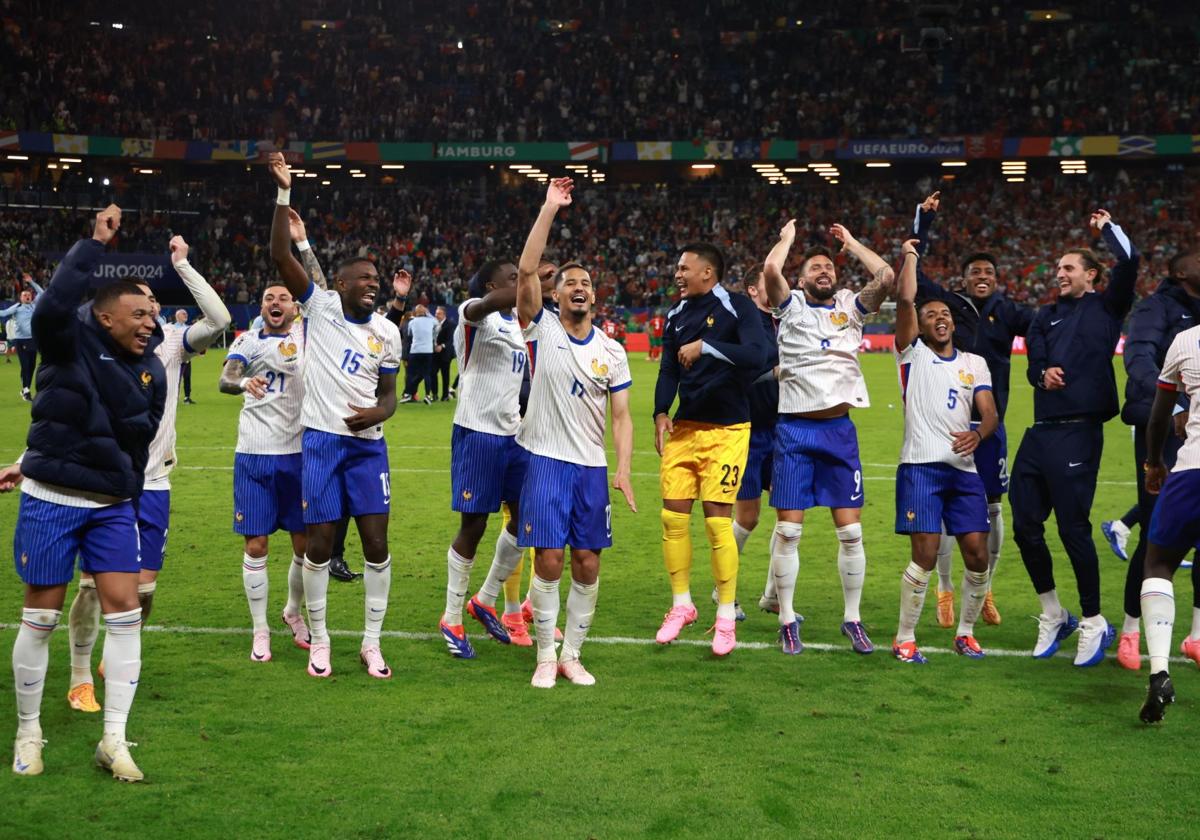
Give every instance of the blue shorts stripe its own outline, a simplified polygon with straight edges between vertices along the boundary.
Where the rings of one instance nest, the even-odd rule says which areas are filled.
[[[1196,516],[1200,503],[1200,469],[1188,469],[1170,473],[1164,483],[1151,517],[1148,539],[1157,546],[1179,550],[1200,549],[1200,516]]]
[[[737,501],[743,501],[760,499],[764,491],[769,491],[772,485],[775,442],[775,428],[765,429],[752,427],[746,465],[737,496]]]
[[[306,525],[338,521],[348,516],[387,514],[390,508],[390,475],[386,444],[383,438],[372,440],[305,429],[302,437],[303,517]]]
[[[529,455],[529,465],[520,499],[520,518],[517,536],[520,547],[559,549],[566,546],[597,551],[611,546],[611,518],[606,467],[590,467],[536,455]]]
[[[292,533],[302,533],[304,529],[302,501],[302,457],[300,453],[280,455],[262,455],[235,453],[234,470],[234,497],[233,532],[246,536],[263,536],[282,530]]]
[[[776,428],[775,449],[771,493],[771,505],[778,510],[805,510],[813,507],[846,508],[861,508],[864,503],[864,492],[856,429],[848,416],[824,420],[815,420],[785,416],[780,418]]]
[[[927,463],[923,464],[901,464],[897,471],[895,532],[901,534],[924,533],[940,533],[944,524],[947,534],[954,535],[990,531],[990,525],[987,512],[987,498],[982,480],[976,473],[966,472],[944,463]]]
[[[140,568],[138,553],[138,528],[133,504],[129,501],[101,508],[82,508],[56,504],[21,494],[13,540],[15,568],[22,581],[30,585],[50,586],[66,584],[72,580],[77,556],[83,570],[90,573],[116,572],[137,573]]]
[[[143,570],[160,571],[164,565],[169,528],[170,490],[148,490],[135,502],[141,546],[141,562]]]
[[[1001,422],[994,433],[980,443],[974,453],[974,460],[977,472],[982,480],[988,497],[998,497],[1007,493],[1009,485],[1006,430]],[[971,429],[977,429],[980,423],[972,422]]]
[[[454,511],[468,513],[493,513],[499,511],[501,502],[519,503],[522,488],[528,467],[529,455],[516,441],[516,437],[490,434],[453,425],[451,444],[451,506]]]

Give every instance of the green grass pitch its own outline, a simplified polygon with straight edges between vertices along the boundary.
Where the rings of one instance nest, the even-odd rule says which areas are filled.
[[[46,775],[25,780],[0,770],[0,837],[111,837],[116,831],[159,837],[882,837],[1064,837],[1195,836],[1195,746],[1200,740],[1200,681],[1190,663],[1173,664],[1180,699],[1161,728],[1147,729],[1136,721],[1147,674],[1121,671],[1112,660],[1082,671],[1063,658],[1037,662],[1018,654],[971,661],[941,652],[924,667],[904,666],[889,656],[908,541],[892,533],[893,479],[902,433],[895,365],[887,354],[863,357],[873,407],[856,413],[866,481],[865,542],[869,565],[862,613],[879,651],[869,658],[852,655],[837,630],[842,608],[833,528],[825,511],[810,514],[802,542],[797,607],[806,617],[804,640],[818,647],[792,659],[777,652],[775,618],[752,608],[766,575],[770,511],[747,545],[739,585],[750,618],[737,629],[745,647],[718,661],[704,645],[648,645],[670,600],[659,544],[657,465],[649,413],[656,366],[634,356],[635,478],[639,515],[614,500],[614,548],[604,554],[600,603],[584,659],[599,681],[593,690],[562,683],[549,693],[528,687],[535,654],[477,638],[478,659],[454,662],[433,636],[443,600],[446,548],[457,526],[448,505],[451,404],[401,406],[387,428],[393,474],[391,546],[395,566],[384,651],[397,676],[390,683],[370,680],[356,660],[363,606],[361,584],[331,582],[329,615],[334,637],[333,679],[318,681],[305,674],[305,654],[277,635],[271,664],[249,662],[249,620],[240,579],[241,539],[231,532],[231,466],[239,400],[216,392],[221,352],[195,361],[195,406],[181,405],[168,558],[143,650],[144,667],[129,729],[147,783],[121,786],[90,764],[101,720],[67,709],[67,633],[55,634],[43,711]],[[1098,522],[1120,515],[1135,499],[1129,430],[1115,421],[1109,425],[1093,520],[1101,558],[1105,615],[1119,625],[1124,567],[1103,544]],[[994,588],[1004,624],[977,630],[984,649],[1023,653],[1033,646],[1038,605],[1013,543],[1010,529]],[[21,450],[28,419],[14,363],[0,367],[0,455],[9,460]],[[698,642],[713,617],[703,525],[696,515],[694,587],[702,619],[681,637]],[[12,572],[0,576],[0,649],[12,644],[22,588]],[[1031,415],[1031,395],[1018,357],[1008,424],[1013,454]],[[277,616],[285,592],[286,541],[275,539],[270,613]],[[925,648],[950,648],[953,632],[936,627],[931,597],[917,635]],[[1050,526],[1063,602],[1075,607],[1074,580]],[[16,729],[10,672],[0,671],[0,721]],[[1176,639],[1188,631],[1191,586],[1181,574]],[[18,499],[0,497],[0,532],[12,533]],[[483,581],[498,517],[486,535],[471,586]],[[352,566],[362,566],[355,535],[349,551]]]

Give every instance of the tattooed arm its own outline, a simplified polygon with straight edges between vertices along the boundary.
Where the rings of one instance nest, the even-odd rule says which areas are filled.
[[[871,274],[872,278],[858,294],[859,304],[869,313],[877,312],[884,299],[890,294],[894,283],[895,275],[893,269],[877,254],[854,238],[845,227],[839,224],[833,224],[830,231],[832,236],[843,244],[843,250],[856,257]]]
[[[300,253],[302,263],[306,273],[311,281],[318,287],[324,291],[328,288],[326,279],[313,250],[307,239],[306,230],[301,217],[295,210],[289,207],[288,212],[289,230],[292,240],[296,245]]]
[[[265,394],[266,380],[260,376],[246,378],[244,375],[245,363],[240,357],[230,357],[225,364],[219,382],[219,392],[228,394],[239,395],[243,393],[249,393],[256,398],[260,398]]]

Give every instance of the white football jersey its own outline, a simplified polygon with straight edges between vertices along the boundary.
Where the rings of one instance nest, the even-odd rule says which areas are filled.
[[[956,350],[948,357],[940,357],[918,338],[897,355],[901,391],[904,408],[904,437],[900,459],[904,464],[945,463],[967,472],[976,472],[973,455],[961,456],[952,451],[953,433],[970,430],[974,396],[979,391],[992,389],[991,374],[984,359],[978,355]]]
[[[373,440],[383,437],[382,425],[351,433],[343,419],[352,414],[350,406],[371,407],[378,405],[376,394],[379,376],[399,371],[401,356],[401,338],[398,328],[383,316],[373,313],[361,322],[345,317],[340,296],[336,291],[320,289],[310,284],[308,294],[300,300],[305,319],[306,337],[304,375],[305,396],[301,411],[301,425],[305,428]]]
[[[594,326],[586,340],[575,339],[567,333],[556,314],[544,309],[524,329],[531,374],[531,390],[526,414],[518,435],[519,444],[533,454],[587,466],[607,466],[605,436],[609,394],[628,388],[632,384],[625,349]]]
[[[779,414],[821,411],[844,403],[857,408],[869,407],[869,397],[858,359],[858,354],[863,337],[863,323],[867,313],[860,303],[857,293],[844,289],[836,292],[828,304],[809,304],[802,290],[796,290],[773,312],[778,322],[777,338],[779,353]]]
[[[1189,414],[1186,430],[1186,439],[1178,453],[1172,472],[1194,469],[1200,469],[1200,410],[1195,402],[1200,394],[1200,327],[1194,327],[1178,333],[1167,351],[1159,378],[1159,386],[1174,391],[1182,390],[1191,400],[1192,409]]]
[[[282,335],[268,334],[261,331],[247,331],[238,336],[228,349],[227,360],[238,359],[244,364],[244,377],[262,376],[267,382],[264,397],[256,398],[249,393],[243,395],[243,406],[240,412],[236,452],[246,454],[278,455],[300,453],[302,430],[300,416],[304,393],[303,377],[305,348],[303,323],[295,320],[288,333]]]
[[[180,386],[180,373],[183,362],[197,355],[187,347],[184,340],[187,330],[170,324],[163,327],[164,340],[155,350],[156,355],[165,367],[167,381],[166,402],[158,430],[149,448],[149,453],[145,475],[145,490],[170,490],[170,474],[176,463],[176,424]]]
[[[493,312],[477,323],[467,320],[464,313],[472,298],[459,308],[459,320],[454,333],[454,347],[459,366],[460,380],[454,423],[462,427],[494,435],[511,436],[516,434],[520,425],[519,399],[526,358],[526,350],[518,322],[511,313]]]

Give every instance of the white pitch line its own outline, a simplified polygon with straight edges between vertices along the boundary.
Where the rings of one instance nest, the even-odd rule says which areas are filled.
[[[230,628],[150,625],[143,627],[144,632],[154,633],[188,635],[252,636],[251,628]],[[658,645],[653,638],[614,636],[610,637],[588,637],[586,644],[649,647]],[[427,632],[395,631],[382,630],[380,636],[406,641],[430,642],[443,640],[441,635]],[[853,653],[847,644],[811,643],[805,642],[804,649],[824,652]],[[984,647],[987,657],[1031,658],[1029,651]],[[753,641],[738,641],[738,650],[775,651],[779,644]],[[668,646],[711,647],[711,641],[704,639],[677,639]],[[921,653],[942,655],[957,654],[953,649],[934,646],[921,646]],[[329,629],[328,634],[335,637],[358,638],[362,635],[361,631]],[[276,628],[271,630],[272,636],[291,637],[290,630]],[[0,623],[0,630],[18,630],[20,624]],[[1172,656],[1170,662],[1180,664],[1192,662],[1187,657]],[[1052,658],[1073,659],[1072,653],[1061,651]],[[886,656],[888,651],[881,646],[876,652]],[[59,624],[55,631],[66,631],[65,625]],[[1115,654],[1107,653],[1106,658],[1115,659]],[[1141,660],[1148,660],[1149,656],[1142,656]]]

